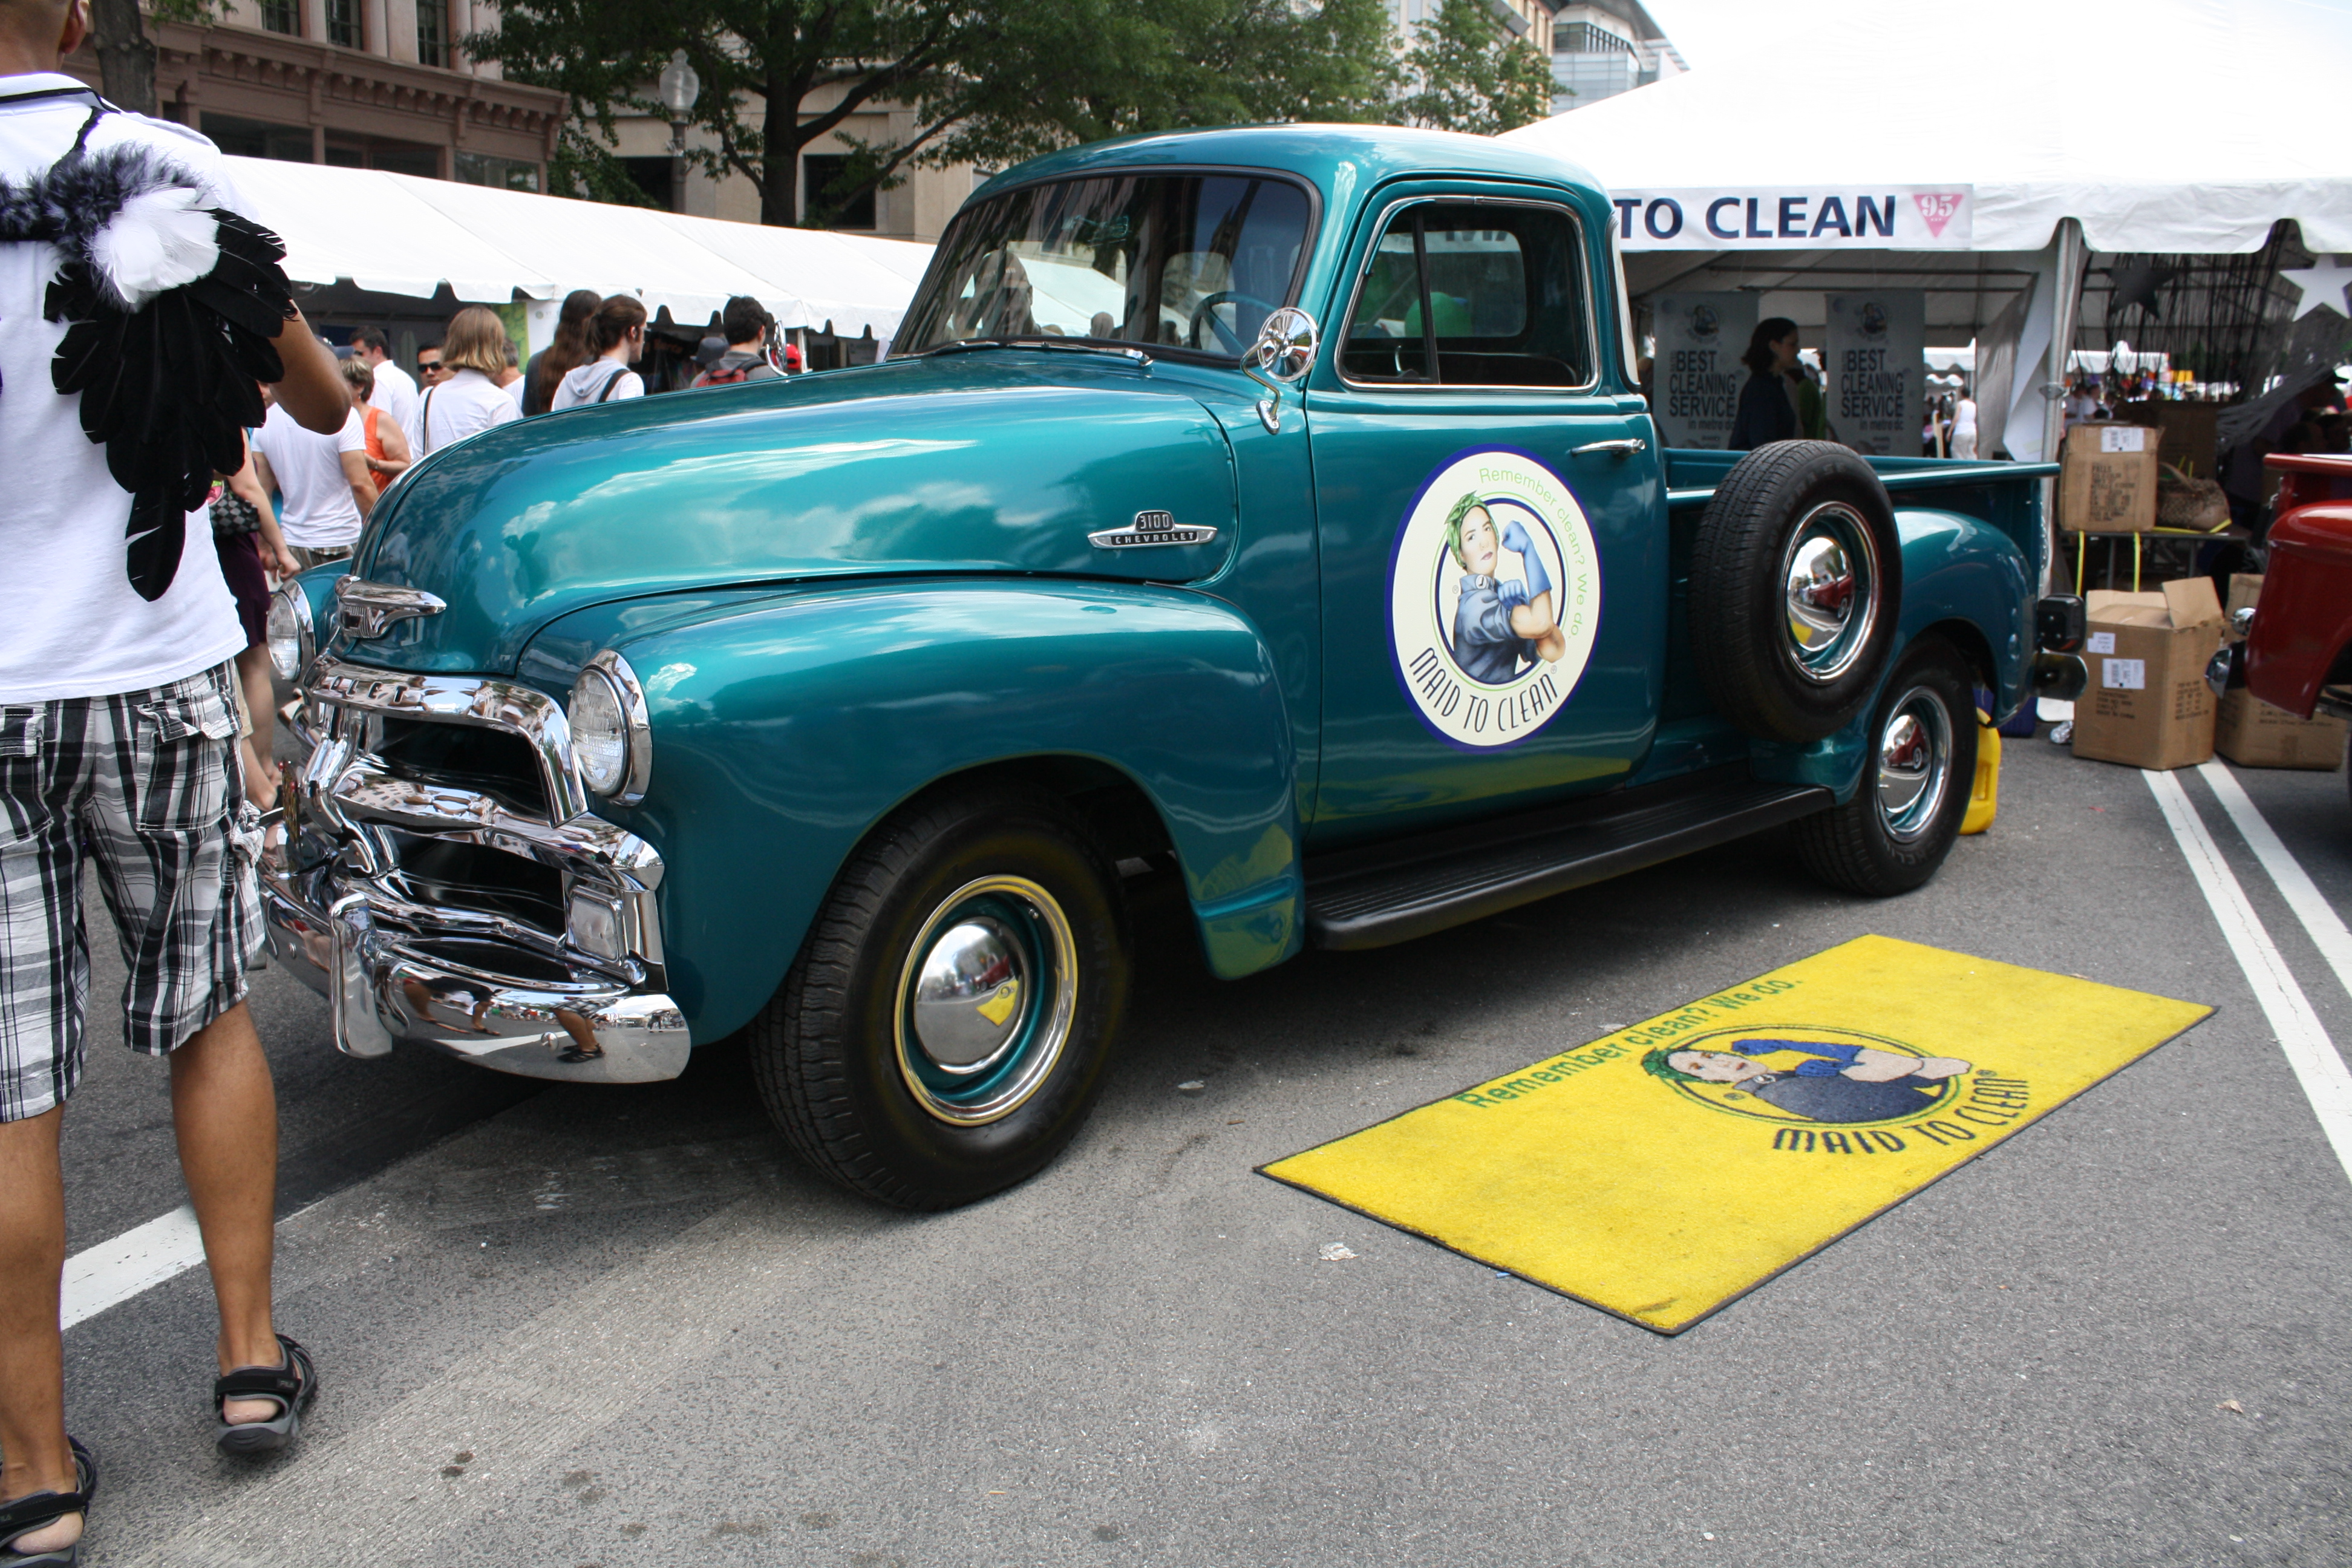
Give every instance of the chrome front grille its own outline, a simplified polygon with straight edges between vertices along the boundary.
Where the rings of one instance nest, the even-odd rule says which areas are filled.
[[[263,893],[269,942],[291,970],[330,999],[336,1047],[356,1057],[382,1056],[401,1040],[423,1043],[501,1071],[572,1081],[643,1082],[676,1077],[692,1043],[683,1013],[668,994],[656,896],[664,864],[650,844],[589,812],[562,706],[540,691],[497,679],[403,674],[320,658],[289,723],[312,748],[297,787],[288,793],[285,837],[264,850]]]
[[[359,874],[373,923],[422,951],[448,943],[505,942],[542,961],[602,973],[635,986],[662,984],[663,958],[653,895],[662,874],[660,858],[640,837],[592,815],[571,761],[568,727],[560,705],[533,689],[487,678],[409,675],[322,660],[305,695],[324,721],[303,778],[301,806],[337,844],[337,858]],[[569,913],[576,894],[619,910],[620,952],[589,951],[573,939]]]

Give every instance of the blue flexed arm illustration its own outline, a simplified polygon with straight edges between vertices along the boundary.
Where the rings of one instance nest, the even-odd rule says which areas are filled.
[[[1551,591],[1552,585],[1540,556],[1533,550],[1530,537],[1521,522],[1512,518],[1502,524],[1498,536],[1503,546],[1520,554],[1525,573],[1524,582],[1517,580],[1496,584],[1497,597],[1507,605],[1525,605]]]
[[[1936,1081],[1971,1070],[1972,1063],[1960,1058],[1945,1057],[1918,1057],[1845,1043],[1798,1039],[1752,1038],[1739,1040],[1736,1052],[1750,1058],[1781,1050],[1805,1054],[1807,1058],[1793,1068],[1790,1076],[1804,1078],[1844,1077],[1860,1081],[1885,1081],[1911,1076]]]
[[[1740,1054],[1755,1057],[1783,1050],[1807,1054],[1807,1058],[1793,1068],[1797,1076],[1823,1077],[1838,1075],[1859,1060],[1863,1047],[1848,1044],[1783,1039],[1743,1039],[1738,1046]]]

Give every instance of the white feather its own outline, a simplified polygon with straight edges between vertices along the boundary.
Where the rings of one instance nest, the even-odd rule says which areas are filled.
[[[137,310],[160,292],[192,282],[210,272],[218,259],[217,226],[198,192],[181,186],[170,186],[134,196],[92,239],[89,253],[101,278],[127,310]]]

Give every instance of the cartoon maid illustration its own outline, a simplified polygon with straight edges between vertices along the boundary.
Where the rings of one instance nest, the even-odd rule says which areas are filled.
[[[1497,528],[1492,514],[1475,494],[1465,494],[1453,507],[1446,524],[1449,551],[1464,571],[1451,643],[1455,662],[1472,679],[1490,685],[1505,684],[1520,672],[1523,661],[1561,659],[1567,643],[1554,618],[1553,588],[1544,564],[1522,524],[1514,518]],[[1523,563],[1525,580],[1498,581],[1496,574],[1501,549],[1517,552]]]
[[[1642,1064],[1652,1075],[1666,1079],[1732,1085],[1784,1111],[1818,1122],[1846,1123],[1890,1120],[1929,1109],[1937,1101],[1948,1079],[1971,1070],[1971,1063],[1954,1058],[1922,1058],[1848,1044],[1792,1039],[1750,1038],[1739,1040],[1732,1052],[1664,1047],[1650,1052]],[[1773,1066],[1759,1058],[1788,1053],[1800,1058],[1791,1066]]]

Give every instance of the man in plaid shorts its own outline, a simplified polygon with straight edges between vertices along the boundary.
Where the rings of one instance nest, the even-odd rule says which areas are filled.
[[[73,1563],[96,1470],[63,1429],[59,1302],[65,1235],[59,1138],[62,1107],[82,1071],[89,972],[81,900],[85,871],[96,875],[129,972],[121,1004],[124,1038],[134,1052],[168,1058],[174,1129],[219,1307],[219,1446],[233,1453],[284,1446],[316,1381],[299,1350],[275,1333],[270,1297],[277,1122],[270,1073],[246,1005],[246,963],[261,937],[253,862],[259,826],[237,784],[237,705],[231,661],[246,641],[203,511],[190,518],[176,563],[137,555],[140,512],[83,425],[86,394],[56,391],[68,322],[48,320],[48,289],[68,257],[26,190],[82,190],[57,175],[91,163],[158,170],[196,193],[194,227],[212,233],[212,209],[239,210],[213,144],[177,126],[110,110],[58,68],[87,31],[86,0],[0,0],[0,560],[8,563],[0,615],[0,1563]],[[310,428],[331,433],[344,423],[348,398],[331,359],[296,313],[274,340],[285,369],[277,397]],[[190,281],[150,271],[156,290]]]

